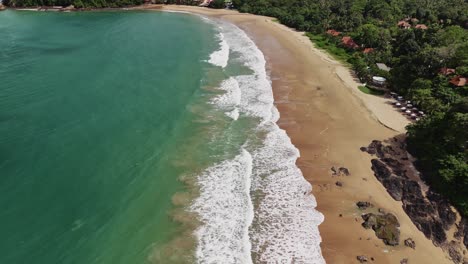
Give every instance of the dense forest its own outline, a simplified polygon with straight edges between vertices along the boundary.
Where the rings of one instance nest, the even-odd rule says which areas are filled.
[[[408,140],[409,151],[417,157],[419,166],[431,187],[444,194],[454,202],[463,214],[468,215],[468,153],[467,149],[468,135],[468,86],[463,84],[463,78],[468,77],[468,3],[463,0],[309,0],[296,1],[275,0],[234,0],[234,4],[240,11],[275,17],[282,23],[300,30],[307,31],[313,40],[325,42],[335,55],[343,55],[338,51],[342,50],[345,56],[338,57],[347,59],[363,82],[375,75],[386,77],[392,90],[408,98],[427,113],[426,117],[408,127]],[[389,72],[383,71],[375,66],[376,63],[384,63],[392,68]],[[353,45],[343,45],[342,36],[350,36],[353,40]]]

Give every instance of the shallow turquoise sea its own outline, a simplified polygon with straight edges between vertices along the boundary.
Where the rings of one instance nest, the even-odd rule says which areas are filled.
[[[0,13],[0,232],[0,263],[28,264],[79,263],[145,263],[153,248],[168,241],[178,233],[178,225],[170,219],[171,196],[184,187],[177,179],[182,169],[172,163],[181,142],[190,136],[197,127],[188,108],[200,98],[203,70],[210,53],[217,48],[213,26],[192,15],[152,12],[40,13],[36,12],[5,11]]]
[[[181,13],[146,12],[91,12],[59,13],[16,11],[8,10],[0,13],[0,263],[23,264],[170,264],[203,263],[223,264],[240,263],[325,263],[321,254],[318,226],[324,217],[315,210],[316,203],[309,185],[296,164],[299,153],[284,130],[277,126],[279,113],[274,104],[273,91],[266,68],[265,57],[248,35],[237,26],[222,20]]]

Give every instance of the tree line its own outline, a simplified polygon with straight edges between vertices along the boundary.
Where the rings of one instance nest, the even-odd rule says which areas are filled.
[[[144,3],[144,0],[3,0],[3,4],[7,6],[14,7],[25,7],[48,6],[68,6],[72,5],[77,8],[115,8],[120,7],[140,5]]]
[[[449,82],[457,76],[468,77],[468,3],[463,0],[306,0],[297,1],[276,0],[233,0],[234,4],[240,11],[274,17],[284,24],[316,36],[320,36],[320,40],[345,50],[347,55],[347,62],[351,64],[359,77],[364,81],[375,75],[386,77],[392,89],[412,101],[426,112],[427,116],[409,126],[407,139],[409,151],[418,158],[418,165],[426,179],[434,189],[451,199],[464,215],[468,215],[468,153],[467,149],[468,135],[468,86],[455,86]],[[344,35],[352,37],[358,47],[340,47],[341,39]],[[379,62],[384,63],[392,68],[389,72],[383,71],[374,65]],[[373,52],[363,53],[364,48],[369,48]],[[333,30],[337,34],[326,34],[327,30]],[[451,70],[443,72],[444,67]]]

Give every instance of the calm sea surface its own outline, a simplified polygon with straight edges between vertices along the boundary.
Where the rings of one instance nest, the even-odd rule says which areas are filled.
[[[65,13],[8,11],[0,13],[0,263],[23,264],[107,264],[176,263],[323,263],[319,246],[320,238],[317,227],[324,217],[314,209],[316,200],[310,193],[311,187],[295,164],[299,153],[283,130],[276,125],[279,115],[273,103],[273,97],[263,55],[248,36],[234,25],[187,14],[152,12],[111,12]]]

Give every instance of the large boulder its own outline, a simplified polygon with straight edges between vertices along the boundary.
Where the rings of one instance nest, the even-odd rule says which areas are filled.
[[[405,246],[409,247],[413,249],[415,249],[416,245],[415,241],[411,238],[409,238],[404,241]]]
[[[372,204],[370,202],[364,201],[360,201],[356,203],[357,207],[362,210],[366,210],[368,207],[372,207]]]
[[[395,246],[399,244],[400,232],[399,227],[400,225],[397,219],[394,215],[390,213],[384,214],[380,214],[368,213],[368,214],[361,215],[365,222],[361,225],[367,229],[371,228],[374,230],[377,237],[383,240],[384,243],[391,246]]]

